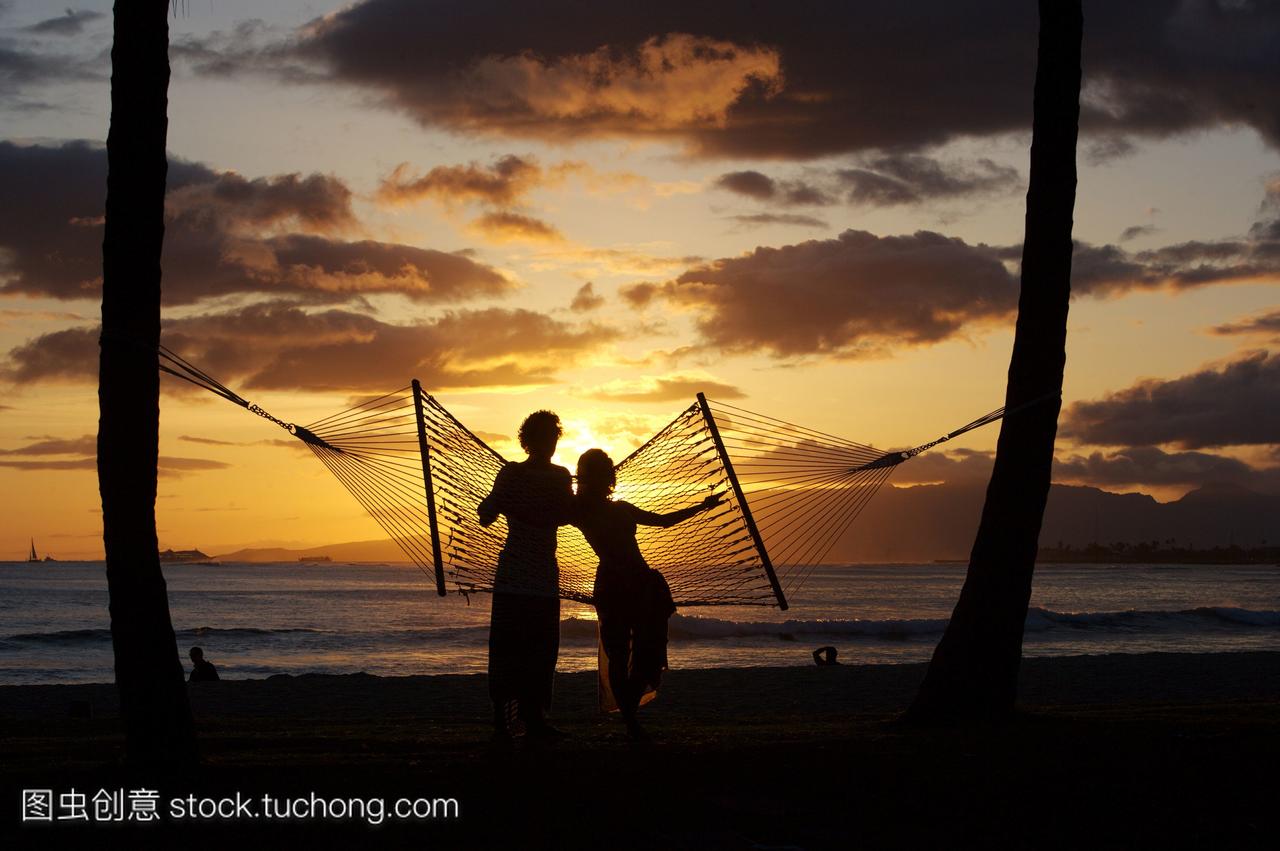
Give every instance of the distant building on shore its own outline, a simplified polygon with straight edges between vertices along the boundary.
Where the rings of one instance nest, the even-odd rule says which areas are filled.
[[[159,552],[159,559],[161,563],[216,563],[210,556],[197,549],[183,550],[167,549]]]

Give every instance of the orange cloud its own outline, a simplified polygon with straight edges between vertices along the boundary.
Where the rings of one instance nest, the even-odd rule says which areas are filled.
[[[533,159],[506,154],[487,167],[474,162],[465,165],[437,166],[422,175],[413,175],[408,163],[400,163],[380,184],[375,197],[380,201],[390,204],[404,204],[429,199],[448,205],[465,201],[478,201],[503,207],[518,202],[531,189],[544,180],[544,171]]]
[[[604,401],[643,403],[648,402],[691,402],[699,391],[720,399],[741,399],[746,395],[736,386],[698,375],[676,374],[659,377],[648,377],[632,381],[617,381],[583,391],[579,395],[586,398]]]
[[[609,47],[546,59],[531,53],[480,56],[466,70],[463,85],[443,94],[447,99],[432,105],[449,116],[449,123],[468,130],[509,132],[513,135],[573,136],[589,129],[596,133],[670,133],[694,126],[719,127],[726,123],[730,109],[749,87],[773,94],[782,89],[782,74],[779,53],[768,47],[740,46],[730,41],[678,33],[648,38],[631,51],[619,51]]]
[[[553,226],[539,219],[516,213],[505,211],[489,212],[470,223],[470,229],[476,233],[493,242],[503,243],[508,242],[555,243],[564,241],[564,235]]]
[[[587,282],[577,290],[570,304],[570,309],[576,312],[588,312],[599,308],[604,305],[606,299],[596,293],[592,282]]]

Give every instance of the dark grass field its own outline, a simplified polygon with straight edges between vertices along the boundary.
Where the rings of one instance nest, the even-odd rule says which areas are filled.
[[[89,843],[229,847],[236,845],[503,847],[858,848],[1018,847],[1023,848],[1264,847],[1277,836],[1280,751],[1280,652],[1209,655],[1165,654],[1027,660],[1022,677],[1022,713],[1014,724],[1002,728],[914,729],[895,723],[923,674],[923,665],[730,669],[672,672],[646,719],[655,743],[639,747],[624,740],[615,719],[597,715],[592,674],[560,675],[554,721],[571,737],[553,746],[503,748],[490,743],[483,676],[379,678],[359,675],[283,677],[192,686],[204,764],[184,776],[138,775],[121,767],[114,690],[110,685],[0,687],[0,762],[6,847],[59,847]],[[171,798],[247,796],[350,798],[454,798],[458,817],[369,822],[366,818],[164,820],[145,824],[21,823],[18,819],[23,788],[85,791],[156,788],[165,814]],[[92,703],[93,719],[69,717],[73,700]]]

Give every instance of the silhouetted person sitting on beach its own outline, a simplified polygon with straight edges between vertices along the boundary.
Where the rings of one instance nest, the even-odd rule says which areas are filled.
[[[665,577],[647,565],[636,540],[638,525],[670,527],[721,503],[721,497],[712,495],[696,505],[665,514],[646,511],[626,502],[615,502],[610,498],[617,480],[612,460],[601,449],[590,449],[580,457],[577,467],[578,488],[575,521],[600,560],[592,593],[598,616],[602,654],[600,671],[602,703],[607,710],[611,702],[619,709],[632,739],[643,740],[647,737],[635,716],[641,703],[655,695],[663,671],[667,666],[667,621],[676,609]]]
[[[570,471],[550,462],[562,432],[559,417],[550,411],[538,411],[528,416],[519,429],[519,442],[529,455],[526,461],[506,464],[498,474],[490,494],[478,506],[479,521],[487,527],[501,514],[508,520],[507,538],[498,559],[492,597],[488,674],[496,734],[502,738],[511,734],[511,722],[521,720],[528,736],[553,738],[561,734],[545,722],[544,713],[550,706],[554,673],[558,654],[560,618],[558,565],[556,560],[557,526],[568,523],[573,499]]]
[[[813,651],[813,656],[815,663],[820,666],[826,666],[841,665],[837,660],[837,649],[832,646],[824,646]]]
[[[216,681],[220,679],[217,670],[213,664],[205,660],[202,648],[198,646],[190,647],[189,656],[193,666],[189,678],[189,682],[203,682]]]

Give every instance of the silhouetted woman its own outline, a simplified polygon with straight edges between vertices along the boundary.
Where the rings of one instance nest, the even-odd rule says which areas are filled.
[[[601,687],[608,687],[633,739],[647,738],[635,716],[644,696],[655,693],[662,671],[666,668],[667,620],[675,610],[670,590],[661,573],[648,567],[636,540],[638,525],[670,527],[722,502],[717,495],[708,496],[702,503],[665,514],[656,514],[610,497],[617,481],[612,460],[601,449],[590,449],[580,457],[577,467],[578,489],[574,521],[599,558],[593,594],[598,616],[602,653]]]

